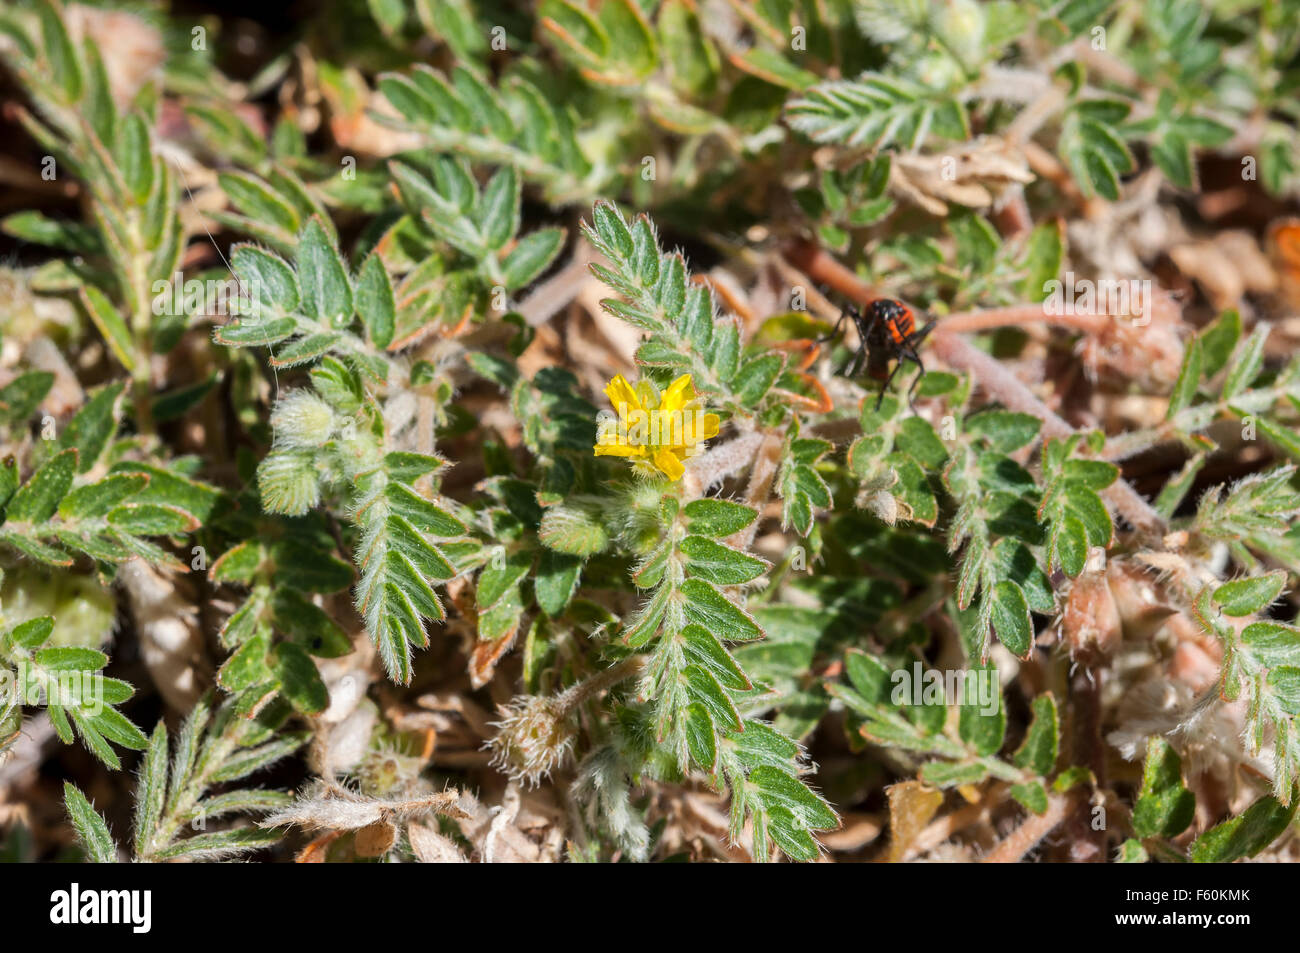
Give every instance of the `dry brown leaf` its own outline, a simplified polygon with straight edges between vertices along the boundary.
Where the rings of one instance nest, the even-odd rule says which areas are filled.
[[[941,791],[919,781],[900,782],[887,788],[889,804],[889,821],[891,838],[888,855],[890,862],[901,862],[916,838],[924,829],[943,803],[944,795]]]

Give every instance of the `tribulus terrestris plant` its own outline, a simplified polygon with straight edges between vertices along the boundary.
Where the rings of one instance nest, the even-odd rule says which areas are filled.
[[[1299,766],[1300,364],[1294,356],[1300,300],[1300,7],[1293,3],[710,0],[335,0],[292,27],[146,6],[19,0],[0,12],[6,122],[4,264],[0,271],[0,830],[10,859],[392,861],[1292,861]]]

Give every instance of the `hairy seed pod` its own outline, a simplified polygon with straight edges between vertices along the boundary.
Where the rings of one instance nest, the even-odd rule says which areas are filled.
[[[498,709],[502,719],[492,724],[498,731],[488,744],[493,754],[491,763],[516,780],[533,787],[568,761],[574,748],[576,727],[570,713],[559,697],[523,695]]]

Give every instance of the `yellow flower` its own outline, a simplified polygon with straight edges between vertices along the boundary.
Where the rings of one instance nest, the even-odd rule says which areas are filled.
[[[641,379],[634,387],[620,374],[610,381],[605,391],[617,413],[617,420],[606,416],[601,422],[594,454],[627,457],[643,465],[655,468],[673,480],[679,480],[684,472],[684,460],[697,452],[703,441],[718,435],[719,419],[716,414],[704,412],[690,374],[679,376],[661,395],[651,380]]]

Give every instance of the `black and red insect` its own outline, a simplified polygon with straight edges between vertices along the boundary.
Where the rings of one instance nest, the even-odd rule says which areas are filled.
[[[851,304],[841,315],[829,337],[835,339],[841,337],[841,328],[846,320],[853,321],[858,337],[858,348],[840,373],[852,379],[865,373],[868,378],[882,383],[876,404],[878,410],[893,379],[908,360],[921,369],[908,390],[909,405],[925,369],[918,352],[919,346],[934,327],[933,320],[918,329],[914,313],[909,307],[894,299],[878,298],[871,301],[864,311]]]

